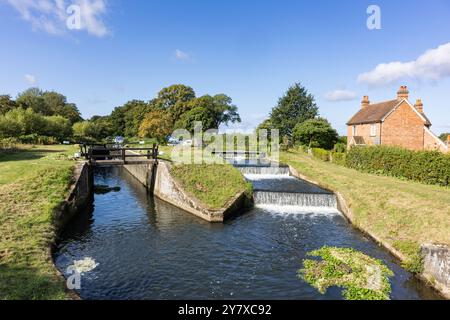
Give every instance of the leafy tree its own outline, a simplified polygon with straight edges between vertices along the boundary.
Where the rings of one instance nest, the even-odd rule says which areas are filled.
[[[265,119],[256,129],[256,133],[259,135],[260,130],[267,130],[268,139],[270,140],[271,138],[271,130],[274,129],[273,125],[271,121],[271,119]]]
[[[132,137],[137,136],[140,124],[144,119],[146,114],[152,110],[152,106],[145,102],[140,100],[131,100],[122,106],[115,108],[112,113],[110,117],[110,122],[112,129],[114,135],[118,135]]]
[[[53,115],[52,111],[45,101],[43,97],[43,91],[38,88],[30,88],[19,94],[16,100],[17,105],[22,108],[25,109],[31,108],[35,113],[39,113],[43,115]]]
[[[296,125],[310,119],[312,119],[318,116],[318,109],[313,96],[303,87],[298,83],[288,89],[284,96],[279,99],[277,106],[273,108],[270,117],[271,122],[274,127],[280,130],[280,137],[289,136],[287,137],[292,138],[293,130]]]
[[[2,115],[16,107],[16,105],[15,101],[11,99],[11,96],[7,95],[0,95],[0,115]]]
[[[310,147],[322,148],[329,150],[333,149],[334,146],[338,140],[338,135],[336,131],[326,119],[322,118],[317,118],[313,119],[306,120],[306,121],[295,126],[293,136],[296,143]]]
[[[162,110],[154,110],[148,113],[147,113],[139,128],[139,137],[144,138],[155,138],[160,143],[165,143],[172,132],[172,125],[173,121],[170,114],[166,111]]]
[[[176,84],[162,89],[158,94],[156,101],[159,107],[166,109],[174,108],[177,103],[185,103],[195,98],[196,96],[194,91],[191,87],[184,85],[180,84]]]
[[[45,92],[41,95],[47,107],[52,115],[59,115],[64,117],[69,120],[71,124],[78,122],[83,120],[79,111],[75,104],[71,103],[67,103],[67,98],[63,95],[56,92],[51,91],[49,92]]]
[[[447,142],[448,140],[449,135],[450,137],[450,133],[442,133],[439,137],[442,141]]]
[[[213,96],[206,95],[192,100],[188,102],[189,108],[190,110],[182,115],[175,125],[175,128],[182,128],[193,132],[195,121],[201,121],[203,126],[203,130],[212,129],[218,129],[221,124],[227,124],[241,121],[239,114],[237,112],[237,107],[232,104],[232,99],[223,94]]]
[[[46,123],[45,128],[44,135],[57,138],[60,141],[70,138],[72,135],[72,127],[69,120],[61,116],[50,116],[45,118]]]

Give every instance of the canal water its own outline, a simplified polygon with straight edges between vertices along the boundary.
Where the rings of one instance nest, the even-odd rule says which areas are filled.
[[[115,168],[100,168],[94,173],[96,185],[120,186],[121,191],[95,195],[92,206],[76,218],[66,230],[54,256],[57,267],[68,277],[67,268],[76,261],[91,258],[98,264],[93,270],[82,274],[80,296],[85,299],[342,299],[341,290],[333,287],[324,295],[296,276],[308,251],[317,249],[325,245],[354,248],[384,261],[396,275],[391,279],[392,289],[391,299],[434,299],[439,298],[432,289],[425,286],[400,267],[397,261],[384,250],[350,226],[338,211],[332,195],[304,182],[288,176],[284,169],[268,170],[248,169],[245,176],[255,184],[257,205],[254,209],[222,224],[211,224],[153,197],[148,196],[146,189],[123,169]],[[270,196],[270,192],[276,192],[281,197]]]

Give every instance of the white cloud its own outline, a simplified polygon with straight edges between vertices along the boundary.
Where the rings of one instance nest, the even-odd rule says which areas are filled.
[[[399,62],[401,61],[379,64],[374,70],[358,75],[358,82],[367,84],[373,86],[379,86],[391,84],[400,80],[409,79],[423,81],[436,81],[450,76],[450,43],[448,43],[427,51],[416,59],[417,60],[406,62]]]
[[[189,61],[191,60],[191,56],[189,54],[178,49],[176,49],[174,54],[175,58],[176,59],[182,61]]]
[[[26,82],[30,85],[32,86],[36,84],[37,82],[37,80],[35,76],[30,74],[26,74],[24,77]]]
[[[355,100],[357,96],[355,92],[347,90],[335,90],[330,92],[329,92],[325,95],[325,99],[328,101],[333,102],[350,101]]]
[[[102,20],[106,13],[107,7],[107,0],[74,0],[70,1],[62,0],[0,0],[5,1],[17,11],[18,11],[23,20],[27,21],[31,24],[33,31],[43,31],[55,35],[61,35],[68,31],[67,24],[68,18],[72,16],[73,12],[67,12],[68,7],[72,5],[78,6],[81,14],[80,19],[81,24],[78,29],[87,31],[90,34],[98,37],[102,37],[110,33]]]

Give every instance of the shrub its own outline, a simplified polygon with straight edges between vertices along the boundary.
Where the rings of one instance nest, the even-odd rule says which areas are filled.
[[[347,145],[343,143],[339,142],[336,144],[335,145],[333,151],[337,153],[345,153],[347,150]]]
[[[331,155],[331,162],[336,164],[338,165],[345,166],[346,162],[346,153],[342,152],[332,152]]]
[[[318,148],[313,148],[312,147],[311,152],[314,157],[319,159],[323,161],[330,161],[330,152],[324,149]]]
[[[355,169],[365,172],[386,175],[406,179],[423,183],[444,186],[450,186],[450,156],[436,151],[412,151],[396,147],[378,146],[372,147],[354,147],[349,150],[346,160],[346,166]]]
[[[14,151],[19,149],[19,147],[20,141],[16,138],[6,138],[4,139],[0,139],[0,151]]]

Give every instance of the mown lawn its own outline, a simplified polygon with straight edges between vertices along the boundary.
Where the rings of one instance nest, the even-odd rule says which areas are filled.
[[[67,155],[72,155],[77,148],[69,146],[40,146],[15,153],[0,153],[0,299],[63,299],[67,298],[64,281],[58,276],[50,255],[49,246],[54,239],[53,218],[54,212],[59,206],[67,194],[70,183],[75,162],[69,159]]]
[[[353,211],[356,225],[400,251],[407,259],[404,264],[409,270],[419,272],[421,267],[420,255],[418,254],[420,244],[427,243],[433,243],[450,244],[450,188],[426,185],[394,178],[363,173],[337,165],[324,162],[312,158],[303,152],[281,152],[280,160],[285,163],[290,164],[302,174],[326,187],[342,194]]]

